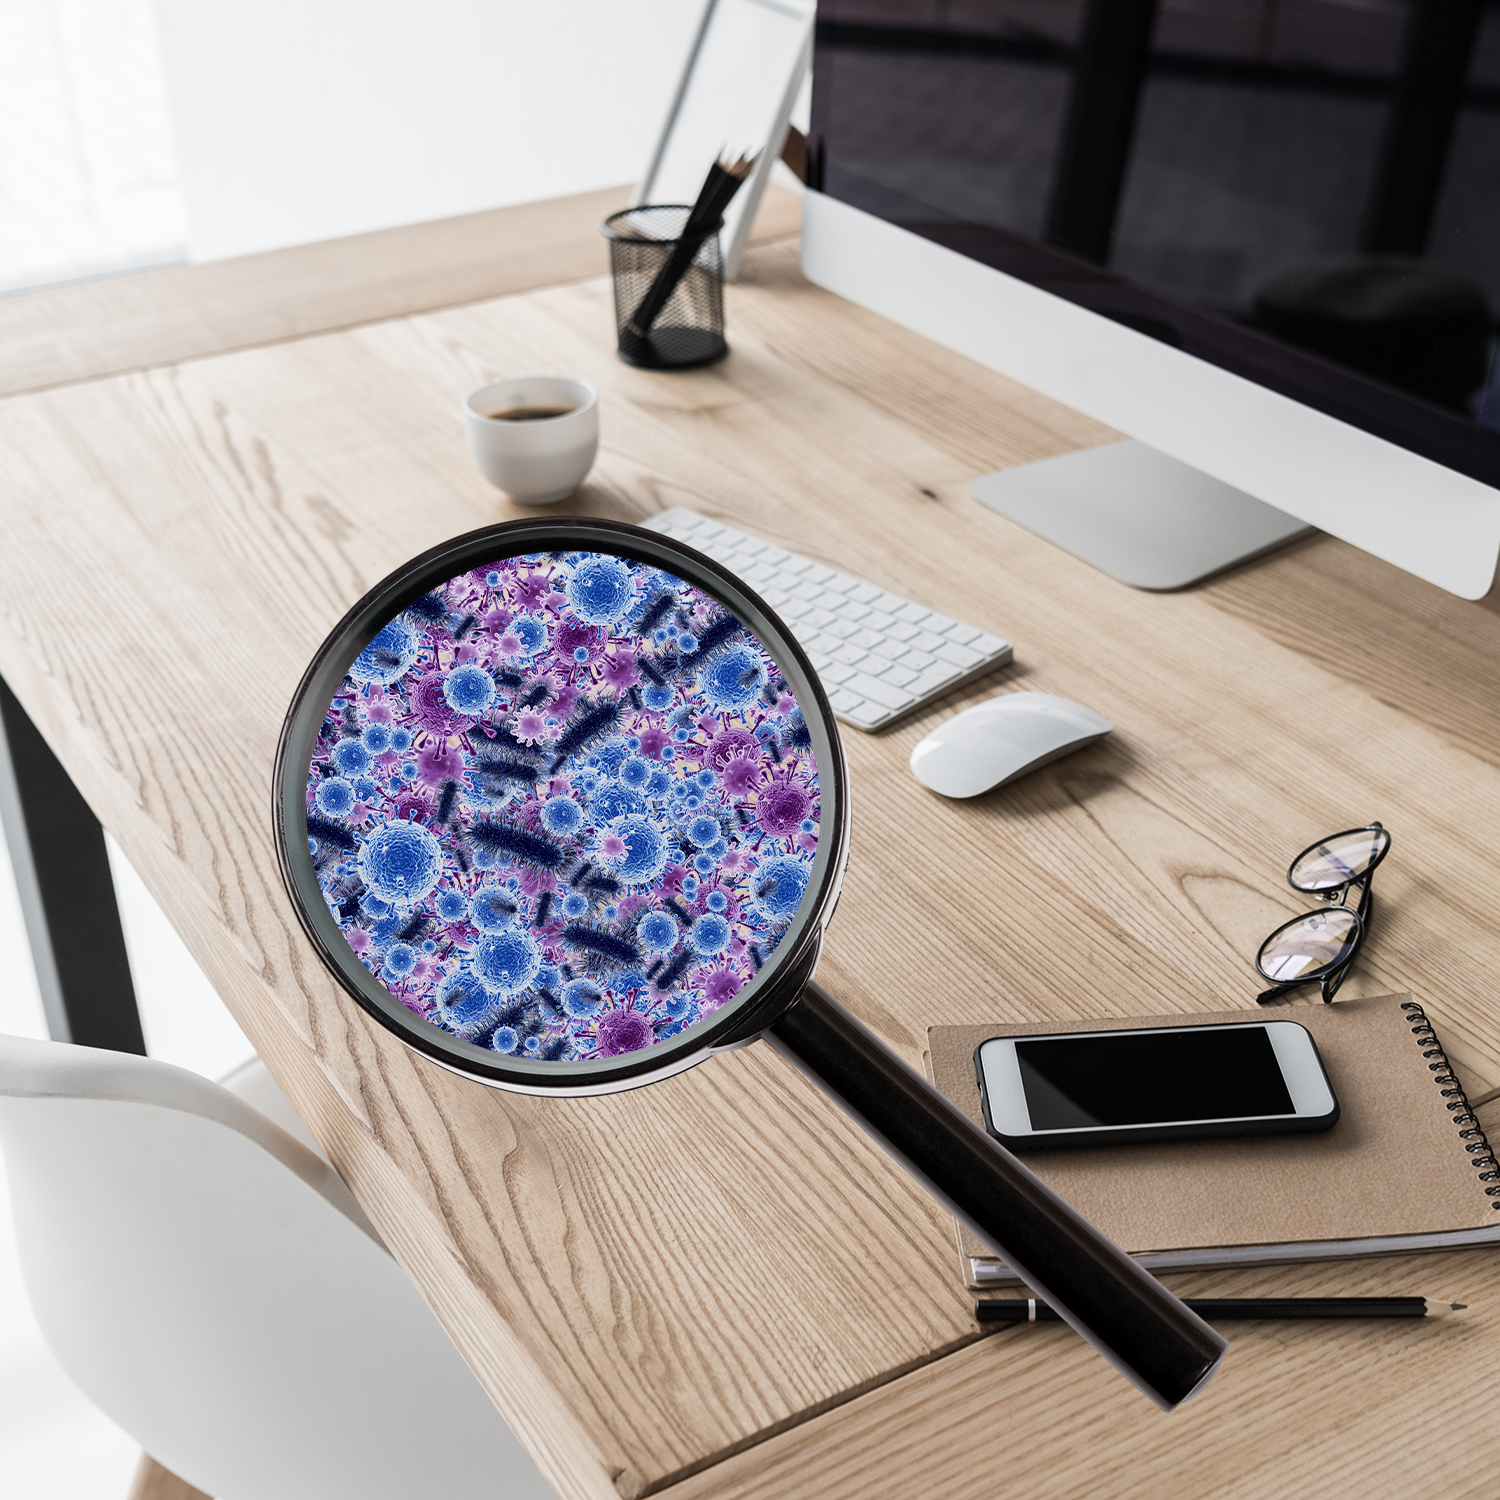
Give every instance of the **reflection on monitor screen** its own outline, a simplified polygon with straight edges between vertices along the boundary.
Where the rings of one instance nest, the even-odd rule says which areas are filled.
[[[713,1015],[751,980],[786,933],[804,898],[819,837],[819,773],[804,716],[770,653],[735,617],[705,592],[648,565],[605,552],[505,557],[447,580],[384,624],[351,664],[329,706],[307,772],[307,842],[328,907],[359,962],[414,1015],[477,1046],[526,1059],[573,1062],[641,1051]]]

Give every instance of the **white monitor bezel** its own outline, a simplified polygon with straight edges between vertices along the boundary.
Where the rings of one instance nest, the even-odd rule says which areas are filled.
[[[819,192],[808,190],[804,204],[802,267],[809,280],[1083,413],[1463,598],[1478,599],[1490,593],[1500,555],[1500,490],[1465,475]]]

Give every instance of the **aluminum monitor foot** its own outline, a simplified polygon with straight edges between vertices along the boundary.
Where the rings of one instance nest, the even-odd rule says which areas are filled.
[[[970,486],[975,499],[1134,588],[1157,591],[1181,589],[1273,549],[1312,529],[1296,518],[1137,441],[1126,440],[982,476]]]

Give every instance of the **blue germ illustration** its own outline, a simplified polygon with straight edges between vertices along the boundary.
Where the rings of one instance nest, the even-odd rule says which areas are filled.
[[[490,707],[496,696],[496,684],[490,674],[474,663],[464,663],[452,669],[443,680],[443,696],[449,707],[459,714],[470,717],[477,717]]]
[[[678,1036],[745,991],[793,923],[806,896],[820,841],[819,771],[806,723],[770,654],[716,599],[661,571],[612,554],[585,552],[503,558],[447,580],[384,625],[355,659],[330,702],[307,772],[309,854],[331,915],[367,972],[422,1021],[528,1068],[624,1056]]]
[[[436,887],[443,873],[441,852],[434,836],[419,824],[399,820],[385,823],[364,842],[359,857],[359,867],[366,884],[379,898],[396,906],[410,906],[419,901]]]
[[[602,554],[586,554],[576,563],[566,581],[565,592],[569,606],[578,617],[592,625],[610,625],[624,614],[633,597],[632,569],[624,559]]]
[[[348,675],[358,683],[388,686],[402,677],[418,657],[418,635],[404,620],[398,619],[390,622],[381,629],[350,666]]]
[[[356,799],[353,784],[340,777],[332,777],[324,780],[316,789],[315,802],[318,811],[332,818],[343,818],[352,810]]]
[[[472,960],[472,971],[487,990],[506,995],[513,994],[527,986],[536,976],[541,964],[541,949],[530,934],[518,928],[482,937],[476,945]]]

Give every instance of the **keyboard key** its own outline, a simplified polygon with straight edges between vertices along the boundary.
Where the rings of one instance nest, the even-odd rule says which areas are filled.
[[[930,613],[926,608],[911,602],[905,602],[896,613],[897,618],[918,626],[926,624]]]
[[[902,621],[893,621],[882,633],[889,637],[901,641],[911,641],[921,633],[917,626]]]
[[[903,666],[893,664],[880,674],[880,680],[901,688],[907,687],[917,679],[918,672],[906,670]]]
[[[916,635],[910,638],[910,643],[914,648],[936,653],[939,647],[945,644],[943,638],[929,631],[920,630]]]
[[[902,657],[897,658],[901,665],[918,672],[923,671],[932,666],[936,663],[936,658],[928,653],[915,649],[908,649]]]
[[[861,702],[857,708],[845,714],[844,717],[858,727],[869,730],[879,726],[884,720],[890,717],[889,711],[867,703]]]
[[[911,696],[900,688],[864,673],[856,673],[840,691],[851,691],[888,709],[907,706]]]
[[[818,671],[826,684],[838,685],[845,682],[854,675],[855,669],[837,661],[831,661],[827,667],[819,667]]]
[[[983,633],[977,629],[959,622],[954,622],[944,633],[947,639],[954,641],[961,645],[973,645]]]
[[[868,653],[848,643],[843,643],[832,652],[835,659],[853,667],[859,667],[866,661]]]
[[[965,643],[986,655],[995,654],[1001,650],[1009,647],[1011,643],[989,633],[980,632],[977,638]]]
[[[850,593],[849,597],[859,603],[869,605],[879,598],[882,592],[878,587],[867,583],[860,582]]]
[[[942,642],[934,650],[934,654],[941,660],[945,660],[962,669],[966,669],[975,665],[982,659],[981,654],[955,643]]]
[[[957,674],[947,665],[938,665],[920,673],[916,682],[911,685],[910,692],[917,697],[923,697],[930,693],[935,693],[952,681]]]

